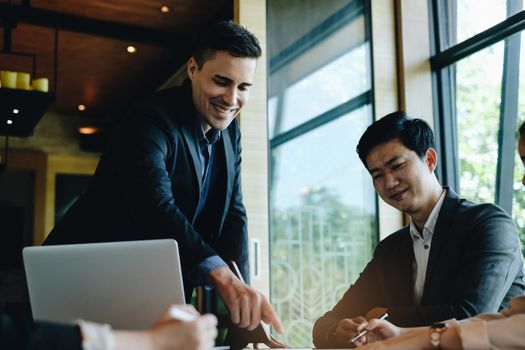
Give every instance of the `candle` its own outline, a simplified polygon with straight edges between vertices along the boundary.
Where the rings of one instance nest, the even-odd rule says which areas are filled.
[[[48,92],[49,90],[49,83],[47,78],[37,78],[39,79],[34,79],[32,82],[32,86],[33,90],[43,92]]]
[[[17,80],[16,85],[17,89],[26,90],[30,90],[30,74],[25,72],[17,72],[16,77]]]
[[[0,75],[1,87],[14,89],[16,88],[16,84],[17,78],[16,72],[8,71],[0,71]]]

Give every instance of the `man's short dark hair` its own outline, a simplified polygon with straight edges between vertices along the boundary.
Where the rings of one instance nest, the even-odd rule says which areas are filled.
[[[424,156],[429,148],[435,148],[434,136],[430,127],[424,120],[415,118],[410,118],[403,112],[398,111],[387,115],[370,125],[361,137],[356,149],[361,160],[367,169],[366,157],[375,146],[397,139],[407,148],[415,152],[421,158]]]
[[[261,56],[261,49],[257,38],[245,28],[231,21],[222,21],[206,27],[194,40],[194,50],[193,56],[197,63],[199,69],[202,69],[203,64],[208,60],[212,58],[217,51],[226,51],[231,55],[235,57],[250,58],[257,58]]]

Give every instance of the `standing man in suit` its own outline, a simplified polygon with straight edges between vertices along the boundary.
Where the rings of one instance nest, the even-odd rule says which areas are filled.
[[[363,315],[376,316],[380,309],[387,307],[390,321],[401,326],[420,326],[451,318],[463,319],[484,312],[495,312],[505,307],[511,298],[524,293],[523,263],[516,229],[510,216],[496,205],[490,204],[477,205],[459,197],[450,187],[441,187],[434,173],[437,163],[437,157],[432,130],[423,120],[409,118],[403,113],[397,112],[388,115],[369,126],[359,141],[357,151],[363,163],[371,174],[376,191],[385,202],[406,214],[410,217],[410,224],[382,240],[376,248],[373,257],[359,277],[333,309],[317,320],[313,329],[314,344],[318,347],[351,347],[350,338],[355,335],[358,325],[364,321]]]
[[[262,320],[273,325],[278,332],[282,332],[282,325],[267,298],[234,275],[224,262],[232,260],[237,263],[245,280],[248,280],[248,244],[246,211],[242,201],[240,168],[241,158],[240,129],[236,118],[248,99],[261,49],[255,36],[244,28],[231,22],[220,22],[206,28],[196,39],[193,54],[187,64],[188,78],[182,86],[161,91],[135,106],[116,128],[106,150],[99,163],[90,187],[75,203],[51,232],[44,244],[63,244],[172,238],[179,243],[186,297],[189,302],[194,285],[206,285],[214,287],[229,309],[232,322],[243,328],[254,329]]]

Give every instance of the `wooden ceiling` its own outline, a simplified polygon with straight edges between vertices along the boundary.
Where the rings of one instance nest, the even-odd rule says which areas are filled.
[[[52,110],[63,114],[81,114],[99,122],[118,118],[132,101],[156,89],[185,63],[189,55],[192,34],[208,23],[233,18],[233,0],[124,0],[20,0],[16,1],[0,0],[0,25],[6,33],[5,27],[13,24],[10,53],[0,53],[0,70],[31,71],[33,60],[27,56],[15,56],[13,52],[36,54],[36,77],[48,77],[50,81],[50,90],[54,92],[55,58],[55,47],[57,51],[57,68],[56,101]],[[2,35],[0,39],[0,51],[9,40]],[[131,54],[126,51],[129,45],[135,46],[137,51]],[[84,104],[87,109],[83,112],[77,111],[78,104]],[[161,6],[168,6],[169,12],[161,13]]]

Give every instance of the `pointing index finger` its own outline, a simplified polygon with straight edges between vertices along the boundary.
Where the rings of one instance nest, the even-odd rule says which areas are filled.
[[[262,318],[266,321],[265,322],[270,324],[273,326],[277,333],[281,334],[284,332],[284,328],[275,311],[271,305],[267,300],[266,297],[263,301],[261,310],[264,317]]]

